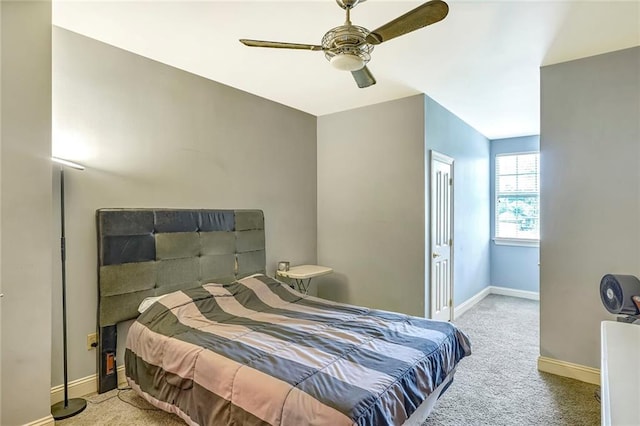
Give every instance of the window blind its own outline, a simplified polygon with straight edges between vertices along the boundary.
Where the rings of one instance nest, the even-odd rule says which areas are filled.
[[[521,154],[496,155],[495,168],[496,197],[495,238],[501,238],[539,240],[539,153],[523,153]]]

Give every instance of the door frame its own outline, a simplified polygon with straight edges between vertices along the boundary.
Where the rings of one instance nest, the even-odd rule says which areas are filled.
[[[454,202],[455,184],[454,173],[455,159],[432,149],[430,151],[429,174],[429,242],[428,253],[429,275],[429,317],[433,318],[433,306],[432,302],[433,290],[432,273],[431,269],[433,250],[433,217],[432,213],[433,197],[433,165],[434,161],[439,161],[450,165],[451,171],[450,218],[450,231],[451,235],[450,254],[450,291],[449,322],[454,319],[454,248],[455,240],[454,235],[455,200]]]

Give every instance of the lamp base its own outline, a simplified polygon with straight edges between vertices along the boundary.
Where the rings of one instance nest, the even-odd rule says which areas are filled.
[[[75,398],[73,399],[69,399],[66,407],[64,401],[59,402],[51,406],[51,414],[55,420],[60,420],[68,418],[76,415],[83,411],[86,408],[87,404],[86,400],[79,398]]]

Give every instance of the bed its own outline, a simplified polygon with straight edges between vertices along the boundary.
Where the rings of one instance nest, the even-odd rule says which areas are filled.
[[[471,353],[468,338],[452,324],[333,302],[300,293],[265,274],[264,216],[259,210],[132,210],[110,209],[97,211],[99,250],[99,385],[101,392],[114,387],[116,324],[130,318],[137,318],[129,329],[125,353],[125,371],[129,385],[152,404],[181,417],[189,425],[307,425],[387,425],[420,424],[452,380],[458,361]],[[139,316],[136,309],[145,297],[162,295]]]

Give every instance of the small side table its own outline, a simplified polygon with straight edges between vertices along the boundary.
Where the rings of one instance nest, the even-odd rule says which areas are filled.
[[[307,295],[311,281],[312,277],[313,278],[325,275],[333,272],[332,268],[316,265],[301,265],[292,267],[287,271],[276,270],[276,275],[294,280],[299,291],[303,292]]]

